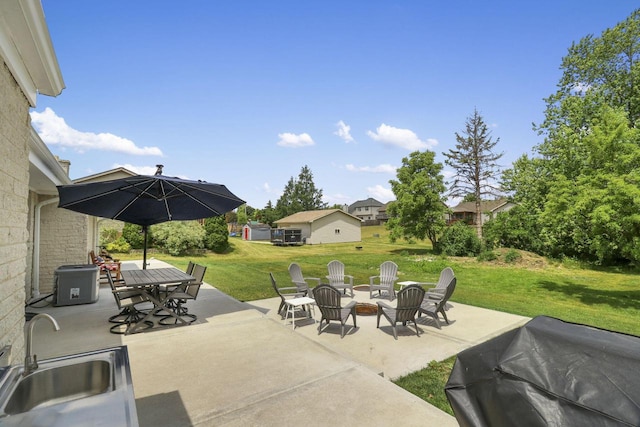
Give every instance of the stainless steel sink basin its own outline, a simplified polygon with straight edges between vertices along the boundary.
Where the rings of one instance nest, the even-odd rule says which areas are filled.
[[[39,369],[23,379],[18,383],[6,404],[4,411],[7,415],[17,414],[29,411],[37,407],[44,407],[108,392],[113,389],[113,385],[110,362],[103,360],[95,360],[79,363],[59,366],[46,369]]]
[[[23,365],[13,366],[0,372],[0,426],[66,426],[107,425],[138,426],[137,415],[126,346],[122,346],[39,361],[38,368],[25,376]]]

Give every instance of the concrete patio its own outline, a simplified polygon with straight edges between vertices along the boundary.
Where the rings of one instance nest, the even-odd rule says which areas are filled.
[[[188,303],[189,311],[198,315],[198,320],[190,326],[154,328],[145,332],[126,336],[110,334],[107,318],[118,311],[108,286],[102,285],[97,303],[62,307],[26,307],[29,313],[48,312],[60,323],[61,330],[55,333],[46,322],[35,327],[34,350],[39,359],[120,345],[128,347],[139,422],[141,426],[201,426],[328,425],[421,425],[456,426],[454,418],[393,384],[390,380],[425,367],[431,360],[442,360],[460,351],[527,322],[527,318],[455,303],[449,311],[451,323],[438,330],[433,321],[423,316],[418,324],[422,332],[418,338],[413,329],[398,326],[398,341],[394,340],[390,324],[382,318],[380,330],[376,328],[376,316],[357,316],[357,328],[349,328],[344,338],[340,338],[340,324],[333,323],[318,336],[316,324],[310,319],[297,320],[295,330],[276,313],[280,301],[278,297],[246,303],[240,302],[208,285],[202,287],[197,300]],[[369,303],[369,291],[357,290],[354,299]],[[157,260],[151,260],[150,268],[169,266]],[[123,268],[140,268],[141,263],[123,263]],[[266,276],[264,287],[272,287]]]

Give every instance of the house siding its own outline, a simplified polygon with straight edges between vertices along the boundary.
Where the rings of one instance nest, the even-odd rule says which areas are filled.
[[[24,350],[24,339],[23,334],[25,293],[29,235],[28,229],[29,199],[29,173],[28,144],[30,132],[29,103],[3,60],[0,57],[0,123],[0,347],[12,344],[12,355],[21,355]]]
[[[336,214],[321,218],[315,221],[311,225],[311,237],[306,242],[310,244],[335,243],[353,242],[361,240],[361,230],[359,220],[337,213]],[[340,230],[339,234],[336,234],[336,230]]]

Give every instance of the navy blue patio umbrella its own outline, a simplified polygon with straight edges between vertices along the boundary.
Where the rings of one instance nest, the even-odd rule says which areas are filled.
[[[63,185],[57,187],[59,195],[59,207],[90,215],[118,220],[142,226],[144,234],[143,268],[146,268],[147,246],[147,232],[150,225],[170,221],[199,219],[222,215],[242,205],[244,201],[236,196],[223,185],[199,181],[194,181],[161,175],[161,166],[154,176],[140,175],[108,181]]]

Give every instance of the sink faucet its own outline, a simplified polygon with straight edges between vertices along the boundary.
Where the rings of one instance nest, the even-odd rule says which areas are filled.
[[[59,331],[60,328],[57,322],[53,317],[48,314],[44,313],[40,313],[33,317],[27,326],[26,341],[26,354],[25,358],[23,376],[27,376],[38,368],[37,359],[35,354],[32,355],[32,340],[33,330],[35,325],[39,319],[45,319],[49,320],[52,324],[55,331]]]

